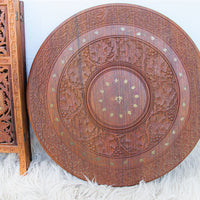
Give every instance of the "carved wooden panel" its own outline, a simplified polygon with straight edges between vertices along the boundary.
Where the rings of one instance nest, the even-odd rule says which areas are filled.
[[[16,139],[14,127],[13,109],[12,98],[12,88],[10,78],[10,66],[0,66],[0,143],[11,144],[16,143]]]
[[[23,2],[19,2],[18,0],[7,0],[3,1],[0,1],[0,152],[9,153],[19,153],[20,173],[23,174],[25,173],[30,162],[29,140],[28,129],[28,124],[25,107],[25,88],[26,76],[25,72],[24,35],[24,23],[22,17],[20,21],[20,17],[23,13]]]
[[[96,7],[80,13],[66,21],[53,32],[49,36],[41,47],[33,63],[28,84],[28,106],[30,119],[36,135],[46,151],[60,166],[80,178],[85,179],[85,176],[92,180],[94,177],[98,183],[119,186],[132,185],[137,183],[141,180],[149,181],[161,176],[179,164],[189,153],[199,139],[200,95],[199,85],[200,59],[199,52],[189,38],[180,28],[167,18],[151,10],[132,5],[114,4]]]
[[[9,50],[8,43],[8,38],[7,31],[8,33],[7,26],[7,7],[5,6],[0,6],[0,56],[4,56],[8,55],[8,48]]]

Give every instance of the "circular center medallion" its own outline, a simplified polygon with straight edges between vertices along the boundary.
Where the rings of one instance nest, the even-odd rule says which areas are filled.
[[[128,128],[133,127],[138,124],[142,120],[146,113],[148,108],[149,102],[149,91],[146,83],[140,74],[133,70],[129,68],[121,66],[113,66],[103,70],[94,77],[90,83],[88,89],[87,98],[87,102],[90,113],[97,123],[106,128],[112,129],[124,129]]]

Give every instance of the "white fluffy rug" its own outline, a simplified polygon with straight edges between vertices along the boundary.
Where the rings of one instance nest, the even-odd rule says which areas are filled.
[[[147,183],[141,181],[139,185],[128,187],[114,188],[110,186],[103,185],[99,185],[95,183],[83,181],[74,177],[62,169],[50,159],[42,148],[32,132],[31,140],[31,144],[33,160],[32,161],[26,176],[20,176],[19,171],[18,156],[15,154],[0,154],[0,200],[77,200],[200,200],[200,144],[199,142],[190,155],[177,167],[172,171],[164,176],[154,181]]]

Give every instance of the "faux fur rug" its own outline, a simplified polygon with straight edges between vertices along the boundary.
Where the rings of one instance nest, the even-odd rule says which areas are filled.
[[[0,154],[0,200],[200,200],[200,141],[189,156],[176,168],[164,176],[154,181],[147,183],[141,181],[139,185],[128,187],[113,187],[90,182],[91,181],[86,182],[74,177],[62,169],[53,161],[48,156],[42,148],[33,133],[31,133],[31,144],[33,160],[32,161],[26,176],[19,176],[19,169],[18,156],[15,154]]]

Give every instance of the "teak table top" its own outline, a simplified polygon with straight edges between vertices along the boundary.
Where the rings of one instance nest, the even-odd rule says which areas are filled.
[[[82,179],[88,177],[91,181],[94,177],[99,184],[110,184],[114,186],[127,186],[136,184],[141,180],[150,181],[163,175],[178,165],[190,152],[198,141],[200,132],[200,89],[199,85],[200,63],[200,55],[194,44],[182,29],[169,19],[158,13],[142,7],[126,4],[111,4],[95,7],[79,13],[64,22],[50,34],[42,45],[35,58],[30,73],[27,92],[29,116],[34,130],[41,144],[54,161],[67,171]]]

